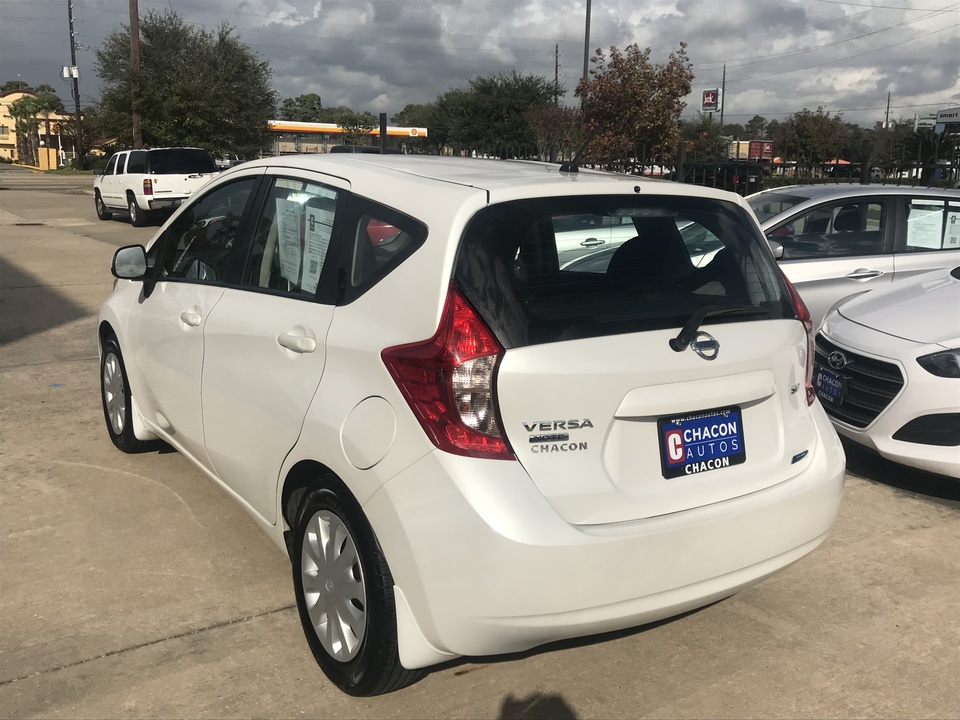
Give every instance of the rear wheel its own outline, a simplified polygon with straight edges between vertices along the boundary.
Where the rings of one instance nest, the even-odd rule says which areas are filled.
[[[331,681],[345,693],[356,696],[370,696],[391,692],[414,682],[423,672],[404,669],[399,660],[392,576],[373,533],[355,500],[329,487],[315,487],[305,493],[297,513],[293,552],[293,578],[299,614],[307,641],[319,666]]]
[[[148,214],[139,208],[135,197],[132,194],[128,196],[128,213],[131,224],[136,227],[141,227],[147,224]]]
[[[149,448],[150,442],[137,439],[132,428],[132,403],[125,368],[119,346],[115,337],[111,336],[104,343],[101,360],[100,371],[102,403],[107,430],[111,440],[117,448],[126,453],[141,452]]]
[[[106,207],[103,202],[102,197],[99,191],[96,191],[95,196],[95,206],[98,218],[103,221],[111,220],[112,214]]]

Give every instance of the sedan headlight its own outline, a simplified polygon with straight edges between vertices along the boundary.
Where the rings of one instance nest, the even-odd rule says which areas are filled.
[[[941,377],[956,378],[960,378],[960,348],[943,351],[919,357],[917,361],[923,368],[932,374]]]

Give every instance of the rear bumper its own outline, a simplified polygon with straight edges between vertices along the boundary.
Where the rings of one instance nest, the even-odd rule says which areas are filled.
[[[635,626],[678,614],[729,595],[798,560],[821,543],[836,517],[842,495],[845,462],[842,446],[821,408],[815,407],[819,439],[812,462],[802,474],[764,491],[688,511],[638,521],[595,526],[573,526],[560,519],[517,462],[472,460],[435,451],[390,481],[364,507],[385,553],[396,583],[401,659],[406,667],[424,667],[457,655],[487,655],[522,651],[547,642]]]
[[[163,198],[151,198],[147,200],[147,204],[150,210],[172,209],[180,206],[189,196],[181,196],[183,197]]]

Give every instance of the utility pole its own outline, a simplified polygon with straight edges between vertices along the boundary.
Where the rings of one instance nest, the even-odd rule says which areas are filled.
[[[129,0],[130,28],[130,52],[131,86],[132,124],[133,147],[138,149],[143,147],[141,128],[141,116],[139,106],[139,81],[140,63],[139,40],[139,23],[138,0]]]
[[[584,47],[583,70],[582,79],[585,83],[588,77],[588,70],[590,43],[591,6],[592,4],[591,0],[586,0],[586,10],[585,33]],[[583,97],[581,100],[581,107],[583,104]]]
[[[725,91],[726,69],[726,65],[724,62],[723,68],[722,83],[721,87],[720,102],[720,128],[721,134],[723,131],[723,121],[725,105]]]
[[[558,105],[559,101],[559,43],[555,42],[555,78],[554,91],[555,105]]]
[[[885,119],[883,127],[886,129],[889,127],[889,116],[891,96],[891,92],[888,91],[888,94],[886,110]]]
[[[74,28],[72,0],[67,0],[71,61],[72,92],[75,103],[75,165],[77,169],[83,169],[83,148],[81,122],[81,114],[79,88],[79,73],[77,69],[75,35]]]

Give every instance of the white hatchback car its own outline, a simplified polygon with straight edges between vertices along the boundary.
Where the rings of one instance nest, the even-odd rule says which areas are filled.
[[[306,638],[323,672],[346,693],[370,696],[415,680],[419,669],[454,658],[522,651],[550,641],[634,626],[687,611],[732,594],[803,557],[821,543],[838,513],[844,475],[843,447],[812,389],[812,329],[805,306],[781,274],[745,202],[724,191],[591,172],[563,173],[548,164],[386,155],[328,155],[263,159],[228,170],[172,216],[149,245],[120,248],[112,265],[119,282],[100,313],[102,400],[109,436],[121,451],[140,451],[150,439],[163,438],[224,487],[292,558],[294,589]],[[635,233],[599,272],[561,270],[553,221],[573,213],[629,220]],[[723,247],[696,268],[678,229],[695,224]]]
[[[859,295],[836,306],[826,317],[816,341],[815,388],[840,434],[895,462],[960,479],[960,266],[951,270],[934,271],[881,290]]]

